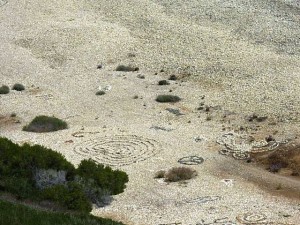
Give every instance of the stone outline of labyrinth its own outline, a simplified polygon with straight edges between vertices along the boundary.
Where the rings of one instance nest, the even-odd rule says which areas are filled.
[[[112,166],[120,166],[127,165],[138,162],[143,161],[157,154],[159,146],[158,142],[154,140],[134,135],[114,135],[116,136],[102,137],[82,142],[74,147],[74,152],[78,153],[86,158],[91,158],[96,161],[100,163]]]
[[[185,200],[185,203],[190,204],[203,204],[209,202],[221,200],[221,197],[219,196],[201,196],[193,199]]]
[[[266,215],[265,215],[261,213],[244,213],[246,214],[238,215],[236,219],[241,223],[244,224],[262,224],[266,223],[266,219],[267,219]]]
[[[203,163],[204,161],[205,160],[201,157],[197,156],[186,156],[188,157],[183,157],[178,160],[178,163],[188,165],[198,165]]]

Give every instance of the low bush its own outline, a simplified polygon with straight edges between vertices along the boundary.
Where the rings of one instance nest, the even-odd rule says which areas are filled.
[[[181,100],[181,98],[177,96],[171,95],[158,95],[156,99],[157,102],[164,103],[173,102],[177,102]]]
[[[169,78],[169,80],[177,80],[177,76],[175,75],[171,75]]]
[[[23,127],[23,131],[36,132],[40,133],[43,132],[51,132],[66,129],[68,128],[68,126],[66,122],[59,119],[55,117],[50,117],[42,115],[36,117],[31,121],[29,125]]]
[[[19,224],[27,225],[51,225],[49,224],[56,225],[124,225],[123,223],[119,222],[112,221],[111,219],[106,219],[86,214],[87,213],[81,214],[76,214],[72,213],[72,214],[60,212],[56,212],[41,210],[37,208],[34,208],[18,204],[7,202],[0,200],[0,225],[21,225]]]
[[[186,180],[190,179],[196,176],[197,174],[198,173],[194,170],[190,168],[186,167],[174,167],[167,171],[164,176],[165,177],[165,181],[171,182],[175,182],[179,181]]]
[[[102,90],[100,90],[96,92],[96,95],[102,95],[106,94],[106,92]]]
[[[158,83],[158,85],[169,85],[170,83],[166,80],[160,80]]]
[[[81,186],[75,182],[69,182],[66,186],[64,185],[57,185],[44,189],[41,194],[42,199],[47,200],[49,200],[59,204],[61,206],[70,210],[78,211],[83,212],[90,212],[92,209],[92,205],[90,201],[86,195],[85,194]]]
[[[158,171],[157,171],[154,176],[154,178],[164,178],[166,173],[166,171],[162,170]]]
[[[17,83],[13,85],[12,90],[21,91],[25,90],[25,89],[24,85],[20,84],[21,83]]]
[[[137,67],[127,66],[123,65],[119,65],[118,67],[117,65],[116,71],[128,72],[139,71],[139,68]]]
[[[3,84],[0,88],[0,94],[8,94],[9,92],[10,91],[8,86],[4,85]]]
[[[125,188],[125,183],[128,182],[128,177],[126,173],[122,171],[118,170],[113,171],[111,167],[102,165],[103,164],[96,164],[93,160],[89,159],[90,160],[83,160],[79,165],[76,172],[79,176],[94,180],[97,185],[104,190],[110,190],[112,195],[118,194],[123,192]]]
[[[0,189],[13,194],[18,198],[35,200],[39,201],[44,200],[50,200],[57,203],[66,209],[83,212],[90,212],[92,203],[102,206],[109,203],[111,194],[118,194],[124,191],[126,182],[128,182],[128,177],[126,173],[118,170],[112,170],[110,167],[98,164],[91,160],[83,160],[77,169],[59,153],[38,145],[31,146],[27,144],[20,146],[5,138],[0,138]],[[56,179],[54,171],[57,171],[60,179]]]

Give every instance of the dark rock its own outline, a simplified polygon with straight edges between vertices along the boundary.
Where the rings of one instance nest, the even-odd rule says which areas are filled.
[[[264,139],[268,142],[275,141],[275,138],[271,135],[270,135]]]
[[[158,85],[169,85],[170,83],[166,80],[160,80],[158,83]]]
[[[175,75],[171,75],[169,78],[169,80],[177,80],[177,76]]]

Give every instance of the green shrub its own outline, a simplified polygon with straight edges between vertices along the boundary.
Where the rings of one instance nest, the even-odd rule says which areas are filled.
[[[111,219],[106,219],[89,215],[91,214],[81,213],[82,214],[76,213],[77,214],[72,213],[47,211],[18,204],[7,202],[0,200],[0,225],[45,225],[124,225],[123,223],[119,222],[112,221]]]
[[[13,85],[12,90],[21,91],[25,90],[25,89],[24,85],[17,83]]]
[[[107,92],[100,90],[96,92],[96,95],[103,95]]]
[[[113,195],[118,194],[123,192],[125,188],[125,183],[128,182],[128,176],[125,172],[117,170],[113,171],[109,166],[105,166],[101,164],[97,164],[93,161],[90,158],[89,160],[85,160],[81,161],[76,171],[76,174],[82,177],[89,179],[93,179],[99,187],[103,189],[104,190],[110,190]]]
[[[174,182],[191,179],[192,178],[197,175],[196,171],[190,168],[186,167],[176,167],[172,168],[165,173],[165,180],[169,182]]]
[[[177,80],[177,76],[175,75],[171,75],[169,78],[169,80]]]
[[[160,80],[158,83],[158,85],[169,85],[170,83],[166,80]]]
[[[64,207],[67,209],[76,211],[85,212],[89,212],[93,209],[91,203],[85,194],[81,186],[78,184],[74,182],[70,182],[66,185],[68,186],[61,185],[57,185],[44,189],[41,193],[41,195],[42,199],[49,200],[55,202]]]
[[[173,102],[177,102],[181,100],[181,98],[177,96],[171,95],[159,95],[158,97],[157,95],[156,101],[162,103]]]
[[[139,68],[137,67],[127,66],[123,65],[119,65],[118,67],[117,65],[116,71],[130,72],[135,71],[139,71]]]
[[[8,94],[9,92],[9,87],[5,85],[2,85],[0,88],[0,94]]]
[[[0,190],[12,193],[19,198],[28,198],[32,200],[50,200],[55,202],[68,209],[83,212],[90,212],[92,203],[102,206],[110,202],[110,194],[117,194],[123,192],[125,188],[125,183],[129,181],[126,173],[118,170],[113,170],[109,167],[98,164],[91,160],[83,160],[77,169],[69,162],[65,159],[63,155],[39,145],[31,146],[27,144],[20,146],[5,138],[0,138]],[[50,183],[50,186],[40,186],[36,174],[40,169],[49,170],[64,171],[63,183]]]
[[[23,127],[24,132],[25,131],[42,133],[40,132],[49,132],[56,131],[69,128],[66,122],[59,119],[55,117],[50,117],[42,115],[43,116],[38,116],[33,119],[29,125]]]
[[[0,138],[0,179],[2,187],[4,190],[12,193],[21,198],[26,198],[31,196],[36,190],[34,174],[37,169],[49,169],[62,170],[67,171],[67,179],[73,179],[75,171],[75,167],[70,163],[59,153],[51,150],[39,145],[29,146],[31,145],[25,144],[22,146],[13,143],[9,140],[5,138]]]
[[[162,170],[158,171],[157,171],[154,176],[154,178],[164,178],[166,173],[166,171]]]

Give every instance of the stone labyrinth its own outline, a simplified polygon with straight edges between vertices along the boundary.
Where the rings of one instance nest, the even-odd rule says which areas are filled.
[[[102,137],[95,139],[82,142],[79,145],[75,146],[74,151],[85,158],[91,158],[96,161],[100,163],[112,166],[120,166],[127,165],[141,161],[143,161],[157,154],[160,148],[159,144],[155,140],[149,139],[143,137],[132,135],[115,135],[117,136]]]
[[[266,222],[267,217],[263,214],[259,213],[247,213],[237,216],[237,220],[241,223],[246,224],[261,223]]]
[[[240,160],[245,160],[250,158],[250,153],[256,153],[268,151],[272,151],[274,150],[280,145],[288,143],[288,140],[280,141],[272,141],[268,142],[264,140],[257,141],[253,140],[252,140],[245,134],[230,133],[226,133],[221,136],[217,141],[218,144],[223,146],[223,149],[222,149],[218,152],[223,155],[232,155],[233,158]]]

